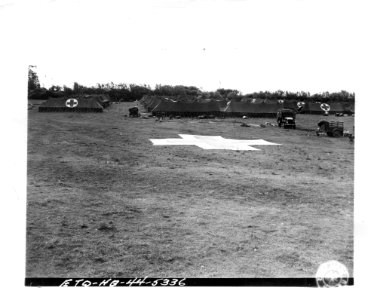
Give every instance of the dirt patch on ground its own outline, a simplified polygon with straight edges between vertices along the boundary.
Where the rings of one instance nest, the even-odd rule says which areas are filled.
[[[205,277],[313,277],[319,265],[328,260],[339,260],[353,273],[353,179],[354,147],[346,138],[317,137],[313,132],[306,130],[287,130],[274,127],[241,127],[241,119],[217,119],[213,120],[179,119],[158,122],[154,119],[135,119],[124,117],[130,104],[114,104],[107,112],[100,114],[56,113],[29,112],[27,232],[27,277],[108,277],[112,276]],[[206,150],[193,146],[153,146],[149,139],[177,138],[179,134],[210,135],[234,139],[264,139],[282,146],[256,146],[262,151]],[[297,115],[297,127],[314,129],[323,116]],[[354,117],[343,117],[346,129],[353,131]],[[246,122],[257,124],[276,121],[272,119],[253,119]]]

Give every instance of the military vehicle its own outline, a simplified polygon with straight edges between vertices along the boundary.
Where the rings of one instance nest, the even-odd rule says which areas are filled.
[[[296,120],[296,114],[294,110],[290,109],[281,109],[277,111],[277,122],[279,127],[290,128],[295,129],[296,127],[295,118]]]

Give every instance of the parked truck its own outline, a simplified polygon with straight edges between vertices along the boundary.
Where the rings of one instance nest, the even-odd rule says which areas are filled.
[[[296,114],[294,110],[290,109],[281,109],[277,111],[277,122],[279,127],[289,128],[294,129],[296,128]]]

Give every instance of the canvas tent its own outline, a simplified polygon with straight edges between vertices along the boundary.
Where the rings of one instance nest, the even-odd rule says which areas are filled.
[[[148,112],[151,112],[153,108],[154,108],[163,101],[168,101],[164,98],[166,97],[156,96],[151,96],[145,95],[140,101],[141,104],[146,108]]]
[[[339,111],[338,112],[336,108],[331,106],[331,110],[334,109],[334,110],[336,109],[336,112],[347,114],[354,114],[355,110],[355,106],[354,103],[338,103],[339,105],[338,109],[341,111]]]
[[[345,113],[354,114],[355,112],[355,104],[353,103],[351,104],[344,104]]]
[[[39,107],[39,112],[103,112],[103,107],[100,102],[100,98],[95,96],[80,96],[78,97],[67,97],[50,99],[43,103]]]
[[[298,104],[298,101],[290,100],[284,100],[283,103],[283,108],[286,109],[291,109],[297,112],[298,110],[299,112],[299,108],[297,102]]]
[[[153,114],[177,115],[184,116],[188,116],[209,115],[216,115],[220,113],[220,104],[218,101],[202,102],[184,102],[165,100],[167,101],[162,101],[153,108],[152,111]]]
[[[323,114],[326,112],[321,108],[322,103],[314,103],[310,102],[304,103],[304,106],[298,106],[298,101],[294,100],[281,100],[275,99],[269,100],[244,98],[240,101],[216,100],[207,99],[193,102],[183,101],[176,101],[168,97],[158,96],[144,96],[140,102],[148,111],[154,114],[176,115],[187,116],[210,115],[217,115],[233,117],[249,116],[254,117],[275,117],[278,110],[281,109],[292,109],[297,112],[309,114]],[[329,103],[330,113],[342,112],[345,113],[354,113],[354,104]]]
[[[255,103],[247,102],[237,102],[231,101],[227,106],[224,113],[228,116],[242,116],[247,115],[245,116],[260,117],[275,117],[278,109],[283,108],[283,104],[278,102],[271,102],[267,103],[263,102],[253,102]]]
[[[258,104],[266,102],[265,101],[265,99],[250,98],[244,97],[241,100],[241,102],[246,103]]]
[[[352,105],[348,104],[340,103],[315,103],[309,102],[311,103],[306,103],[300,112],[302,113],[309,114],[324,114],[325,112],[326,111],[321,108],[327,104],[329,108],[328,112],[331,114],[338,113],[353,113],[354,110]]]
[[[321,107],[322,103],[306,102],[305,104],[300,111],[300,113],[305,114],[324,114],[325,112]]]
[[[103,108],[105,108],[109,106],[111,102],[110,97],[108,95],[104,94],[99,94],[101,95],[91,95],[83,96],[87,98],[89,97],[96,98],[96,100],[100,103]]]
[[[219,107],[220,112],[224,112],[229,102],[230,101],[224,100],[215,100],[217,103]]]
[[[332,104],[328,104],[330,105],[330,109],[329,113],[344,113],[345,111],[344,105],[341,103],[330,103]]]

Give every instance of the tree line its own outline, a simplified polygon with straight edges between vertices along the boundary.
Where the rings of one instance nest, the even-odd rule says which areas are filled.
[[[355,99],[355,93],[350,93],[344,90],[332,93],[327,92],[312,94],[303,91],[297,92],[292,92],[279,90],[275,92],[265,91],[243,94],[237,90],[220,88],[215,91],[204,91],[194,86],[172,85],[156,85],[154,89],[147,85],[127,84],[121,83],[117,84],[112,82],[104,84],[98,84],[92,87],[87,87],[75,82],[72,88],[65,86],[60,86],[54,85],[47,89],[40,86],[40,83],[36,72],[33,66],[29,66],[28,79],[28,99],[44,99],[64,97],[87,94],[107,94],[112,101],[122,102],[125,101],[135,101],[140,99],[145,95],[154,95],[171,97],[180,101],[199,101],[203,99],[230,100],[239,101],[243,98],[273,100],[294,100],[306,102],[321,102],[330,103],[337,102],[354,103]]]

